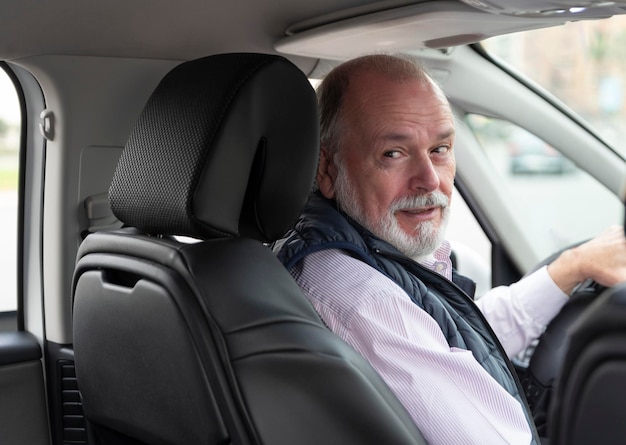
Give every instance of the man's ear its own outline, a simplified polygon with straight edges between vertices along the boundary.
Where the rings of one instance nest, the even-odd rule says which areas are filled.
[[[320,152],[320,159],[316,179],[317,184],[322,195],[328,199],[333,199],[335,195],[334,185],[337,175],[337,169],[333,160],[333,156],[326,147],[322,146]]]

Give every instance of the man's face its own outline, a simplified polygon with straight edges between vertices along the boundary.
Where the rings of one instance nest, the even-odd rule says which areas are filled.
[[[455,172],[455,161],[453,152],[454,132],[454,120],[447,101],[432,85],[415,80],[399,82],[377,73],[366,72],[353,80],[345,97],[340,119],[340,141],[339,158],[333,159],[323,153],[318,179],[321,192],[328,198],[335,198],[342,209],[359,223],[409,256],[418,257],[430,254],[443,239]]]

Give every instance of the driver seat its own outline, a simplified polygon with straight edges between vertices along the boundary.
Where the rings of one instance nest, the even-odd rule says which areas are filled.
[[[121,156],[109,193],[113,213],[126,226],[119,230],[89,234],[79,248],[73,281],[73,318],[76,373],[89,430],[96,444],[269,444],[273,445],[366,444],[421,444],[425,442],[404,408],[365,360],[327,329],[291,277],[266,244],[280,237],[298,217],[310,191],[318,158],[318,118],[315,94],[304,74],[283,57],[257,54],[224,54],[183,63],[170,72],[155,89],[140,117]]]
[[[565,356],[550,411],[549,437],[551,445],[622,445],[626,440],[626,422],[624,416],[626,401],[626,282],[601,292],[570,327],[568,341],[565,347]]]

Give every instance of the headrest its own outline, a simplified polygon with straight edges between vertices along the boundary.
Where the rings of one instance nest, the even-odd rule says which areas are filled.
[[[183,63],[172,70],[159,84],[145,106],[120,158],[109,192],[111,207],[117,218],[125,224],[152,234],[184,235],[202,239],[241,235],[267,242],[280,237],[297,218],[311,189],[318,160],[319,140],[319,123],[315,93],[305,75],[284,57],[261,54],[221,54]]]

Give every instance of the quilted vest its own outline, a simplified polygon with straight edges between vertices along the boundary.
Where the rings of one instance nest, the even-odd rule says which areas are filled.
[[[361,260],[385,275],[404,289],[414,303],[431,315],[440,327],[450,346],[471,351],[476,359],[493,378],[523,405],[534,438],[533,443],[539,443],[532,417],[513,367],[488,323],[470,297],[474,291],[474,282],[454,272],[452,281],[422,266],[397,250],[390,244],[378,238],[335,207],[334,202],[314,193],[310,198],[304,211],[293,229],[282,239],[274,244],[273,250],[289,270],[308,254],[325,249],[340,249],[357,259]]]

